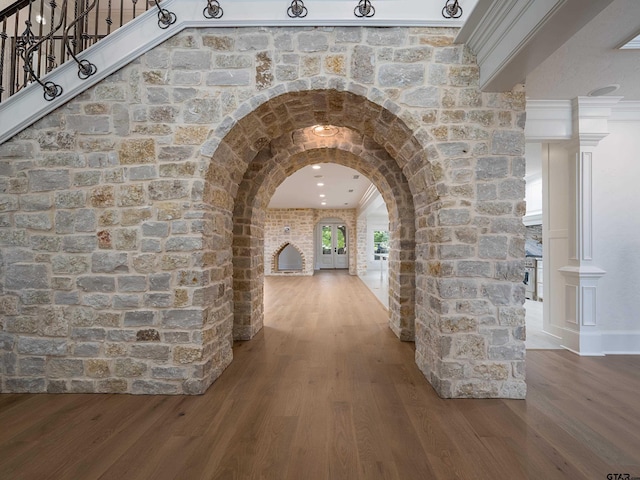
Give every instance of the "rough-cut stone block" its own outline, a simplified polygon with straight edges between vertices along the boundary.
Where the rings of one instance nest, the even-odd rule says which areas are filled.
[[[84,369],[82,360],[70,359],[53,358],[48,361],[46,369],[48,377],[57,378],[67,378],[83,376]]]
[[[164,200],[184,198],[188,197],[189,193],[189,185],[187,181],[181,180],[160,180],[151,182],[148,187],[149,197],[152,200]]]
[[[32,355],[61,356],[67,354],[67,341],[64,339],[54,339],[38,338],[22,336],[18,340],[18,353]]]
[[[139,358],[156,360],[165,361],[169,359],[170,347],[165,345],[149,344],[135,344],[131,346],[131,356],[134,358]]]
[[[29,186],[31,191],[35,192],[68,189],[71,183],[69,172],[68,170],[31,170],[29,173]]]
[[[172,68],[184,70],[209,70],[211,66],[211,52],[204,50],[190,50],[186,51],[182,50],[180,51],[174,51],[172,57]]]
[[[120,164],[125,165],[151,163],[155,163],[155,141],[152,139],[126,139],[121,142],[118,152]]]
[[[482,157],[477,159],[476,174],[476,178],[479,180],[488,180],[504,178],[509,174],[509,161],[507,157]]]
[[[188,329],[201,328],[203,324],[205,313],[201,310],[197,310],[177,309],[175,310],[166,310],[161,312],[162,318],[162,324],[164,327],[175,328]]]
[[[420,64],[386,64],[379,67],[378,80],[381,87],[408,87],[422,84],[424,81],[424,67]]]
[[[158,379],[167,379],[180,380],[189,378],[189,375],[187,369],[183,367],[153,367],[151,370],[151,377]]]
[[[115,292],[115,280],[113,277],[101,276],[88,276],[86,277],[79,277],[76,282],[77,287],[83,291],[92,292]]]
[[[175,394],[179,393],[178,385],[169,383],[149,380],[134,380],[132,383],[132,393],[139,394],[149,394],[158,395]]]
[[[440,90],[436,87],[421,87],[405,92],[402,98],[403,103],[413,107],[437,107],[440,103]]]
[[[173,350],[173,359],[175,363],[182,364],[188,364],[196,362],[201,360],[203,352],[201,347],[176,346]]]
[[[47,269],[45,265],[33,265],[13,264],[6,267],[5,288],[9,290],[20,290],[29,288],[36,289],[45,289],[49,287]]]
[[[45,373],[45,357],[23,357],[18,359],[18,371],[19,375],[28,376],[43,376]]]
[[[110,124],[108,116],[86,115],[67,115],[66,118],[67,124],[67,128],[78,133],[89,134],[103,134],[110,133]]]
[[[125,313],[124,318],[124,326],[145,326],[154,324],[155,314],[153,311],[130,311]]]
[[[167,252],[176,251],[193,251],[202,250],[204,245],[202,237],[172,237],[166,240],[165,249]]]
[[[146,363],[127,358],[125,359],[116,359],[115,361],[114,372],[116,376],[121,377],[139,377],[145,374],[147,370],[147,366]]]
[[[45,378],[7,378],[5,382],[6,390],[7,393],[44,393],[46,390]]]
[[[493,259],[506,259],[507,257],[508,237],[504,236],[482,236],[479,241],[478,248],[478,254],[480,258]]]
[[[91,270],[95,273],[106,273],[127,272],[129,271],[128,260],[128,254],[126,253],[104,252],[106,253],[93,253],[91,257]]]
[[[144,276],[139,275],[135,276],[118,276],[118,291],[123,292],[142,292],[146,290],[147,286],[146,277]]]
[[[252,80],[252,72],[246,68],[242,70],[228,70],[212,71],[207,74],[206,80],[206,84],[210,86],[242,86],[249,85]]]

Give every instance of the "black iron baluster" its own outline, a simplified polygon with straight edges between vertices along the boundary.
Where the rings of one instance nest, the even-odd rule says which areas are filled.
[[[61,95],[63,91],[62,87],[52,81],[43,82],[34,70],[32,65],[34,53],[39,50],[42,45],[55,35],[62,25],[62,19],[54,30],[53,25],[49,34],[27,47],[27,44],[31,43],[33,34],[30,29],[32,23],[27,19],[27,29],[25,32],[24,46],[22,47],[21,54],[25,63],[25,73],[32,79],[36,81],[43,87],[45,100],[50,101]],[[62,0],[65,4],[67,0]],[[29,17],[31,12],[29,12]]]
[[[55,39],[52,37],[48,43],[49,45],[47,57],[47,73],[53,70],[57,65],[55,55]],[[49,4],[51,8],[50,25],[54,25],[55,19],[55,11],[57,7],[57,4],[55,0],[51,0]]]
[[[96,44],[99,39],[99,0],[96,2],[95,13],[94,34],[92,44]]]
[[[35,20],[38,25],[38,38],[42,38],[43,34],[44,20],[43,22],[44,8],[44,2],[41,0],[40,3],[40,11],[36,16]],[[37,55],[37,72],[38,76],[42,76],[42,60],[44,48],[38,50]]]
[[[111,26],[113,22],[111,17],[112,9],[112,0],[108,0],[107,16],[105,20],[105,21],[107,25],[107,34],[108,36],[111,32]]]
[[[91,4],[76,18],[68,25],[64,32],[63,38],[63,42],[66,46],[69,54],[78,66],[78,77],[83,80],[91,76],[96,73],[97,67],[87,59],[79,60],[71,47],[68,40],[69,36],[69,31],[75,26],[85,22],[87,17],[91,10],[95,7],[97,0],[93,0]],[[75,30],[78,30],[76,26]]]
[[[0,102],[2,102],[3,94],[5,90],[4,85],[4,64],[6,52],[6,40],[8,36],[6,32],[7,22],[7,18],[5,17],[2,24],[2,30],[0,33]]]
[[[12,95],[19,90],[19,78],[18,61],[19,57],[17,49],[18,32],[20,12],[16,12],[14,27],[14,34],[12,38],[11,59],[11,74],[10,81],[11,79],[10,95]]]

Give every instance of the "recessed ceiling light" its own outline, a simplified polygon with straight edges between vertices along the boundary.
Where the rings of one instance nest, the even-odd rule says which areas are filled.
[[[327,203],[328,202],[325,201],[321,202],[321,205],[326,205]]]
[[[314,178],[323,178],[323,175],[315,175]]]
[[[317,125],[312,128],[312,132],[317,136],[322,137],[328,137],[336,135],[338,132],[338,128],[334,126],[330,125]]]
[[[348,205],[348,202],[345,202],[344,204],[345,206]]]
[[[355,190],[352,189],[349,189],[348,192],[351,193]]]
[[[324,186],[324,183],[320,182],[316,184],[318,185],[317,186],[321,187]]]
[[[37,16],[36,14],[36,22],[42,25],[46,25],[47,24],[46,19],[42,16],[38,14]]]
[[[323,198],[327,195],[323,194],[320,194],[319,197],[321,198]]]
[[[613,84],[597,88],[591,91],[586,95],[590,97],[595,97],[604,96],[612,93],[616,91],[620,88],[620,84]]]
[[[321,166],[319,165],[314,165],[313,164],[312,169],[316,170],[321,169]]]

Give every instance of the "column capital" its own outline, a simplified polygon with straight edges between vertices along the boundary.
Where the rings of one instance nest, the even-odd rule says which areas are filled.
[[[612,114],[612,110],[615,105],[621,101],[623,97],[618,96],[594,97],[581,96],[572,99],[572,114],[573,138],[579,143],[579,147],[596,147],[602,139],[609,135],[608,122]]]

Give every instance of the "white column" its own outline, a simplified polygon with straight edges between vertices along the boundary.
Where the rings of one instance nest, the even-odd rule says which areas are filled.
[[[599,142],[608,135],[608,121],[613,106],[620,101],[621,97],[578,97],[573,101],[572,110],[573,137],[569,151],[573,158],[570,168],[569,200],[570,204],[568,257],[567,264],[559,269],[564,278],[565,314],[566,329],[568,334],[564,340],[566,347],[582,355],[602,355],[602,341],[598,318],[598,281],[606,272],[598,266],[593,234],[593,183],[592,170],[593,162],[597,160],[597,147]]]

